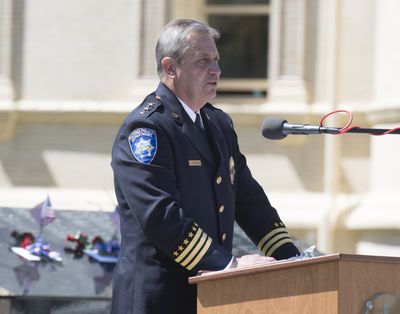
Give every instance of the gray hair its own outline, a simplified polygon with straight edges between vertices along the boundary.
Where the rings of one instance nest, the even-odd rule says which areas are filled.
[[[219,32],[205,23],[194,20],[186,19],[175,19],[168,23],[163,29],[157,42],[155,51],[157,66],[157,72],[160,78],[162,77],[164,71],[161,62],[163,58],[170,57],[174,59],[179,63],[187,51],[191,46],[186,37],[191,33],[196,32],[207,34],[215,40],[217,40],[220,36]]]

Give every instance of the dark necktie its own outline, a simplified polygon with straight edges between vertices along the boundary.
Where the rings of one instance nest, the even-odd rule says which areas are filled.
[[[196,117],[195,122],[196,126],[202,131],[204,131],[204,130],[203,126],[201,122],[201,118],[199,113],[196,113]]]
[[[197,112],[196,115],[195,124],[199,129],[203,135],[210,147],[213,153],[215,159],[217,163],[219,162],[219,158],[218,149],[215,145],[215,143],[213,139],[212,138],[208,124],[208,120],[206,118],[206,121],[202,120],[200,113]]]

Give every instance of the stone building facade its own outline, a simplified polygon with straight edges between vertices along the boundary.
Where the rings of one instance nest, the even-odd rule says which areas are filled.
[[[0,0],[0,206],[29,207],[44,199],[49,193],[55,208],[72,209],[113,210],[115,205],[112,174],[109,166],[111,145],[120,122],[157,84],[154,57],[154,45],[160,29],[170,19],[180,17],[202,19],[223,30],[219,46],[224,66],[219,95],[214,104],[232,114],[243,150],[255,176],[261,183],[293,234],[325,252],[348,252],[368,254],[399,255],[400,198],[397,194],[399,173],[400,139],[396,134],[379,137],[359,134],[290,136],[280,141],[271,141],[261,137],[260,125],[266,117],[281,117],[293,123],[319,124],[320,117],[334,110],[345,109],[353,113],[355,126],[392,128],[400,125],[400,99],[397,76],[400,71],[400,44],[398,40],[400,4],[397,0],[255,0],[251,1],[215,0],[129,0],[101,1]],[[346,120],[341,113],[326,122],[331,125],[343,125]]]

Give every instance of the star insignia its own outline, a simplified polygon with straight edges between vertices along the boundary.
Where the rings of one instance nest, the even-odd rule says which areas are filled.
[[[183,242],[186,246],[189,242],[186,238]]]
[[[183,249],[183,246],[179,246],[178,249],[179,251],[183,251],[184,247]]]
[[[174,251],[173,254],[174,256],[178,256],[180,254],[176,251]]]
[[[192,232],[189,232],[188,237],[192,238],[194,235]]]
[[[151,143],[151,139],[145,139],[141,138],[135,145],[135,152],[137,155],[144,156],[151,156],[151,151],[155,148]]]

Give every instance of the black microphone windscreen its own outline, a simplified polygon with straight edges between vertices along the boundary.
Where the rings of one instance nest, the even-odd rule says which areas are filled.
[[[276,118],[269,118],[265,120],[264,120],[262,124],[262,135],[268,139],[277,140],[285,138],[287,136],[282,132],[283,126],[283,124],[287,122],[287,121],[282,119]]]

